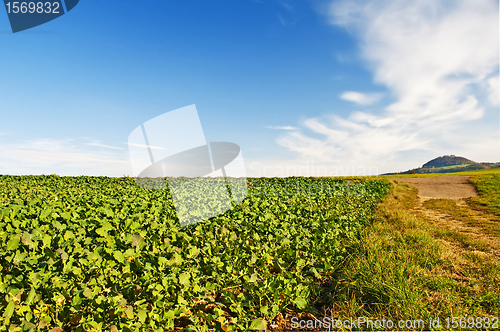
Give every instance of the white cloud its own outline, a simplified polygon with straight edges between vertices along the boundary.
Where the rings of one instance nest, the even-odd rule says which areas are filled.
[[[500,103],[500,91],[499,76],[494,76],[487,80],[488,86],[489,100],[492,105],[494,105],[498,106]]]
[[[499,26],[498,2],[489,0],[470,1],[466,0],[448,1],[424,0],[417,1],[387,0],[364,0],[356,1],[340,0],[331,4],[328,14],[331,24],[346,28],[359,42],[361,55],[373,72],[375,82],[387,87],[395,101],[377,112],[357,112],[344,119],[335,116],[305,120],[303,130],[285,135],[278,139],[279,144],[299,153],[301,160],[314,160],[318,162],[347,163],[351,160],[367,165],[376,163],[382,171],[403,170],[409,162],[420,164],[422,155],[433,157],[442,154],[472,153],[471,142],[481,142],[492,145],[480,150],[485,155],[474,153],[476,159],[500,159],[498,133],[498,121],[491,122],[492,117],[498,117],[498,109],[491,106],[498,105]],[[344,99],[362,104],[370,101],[366,95],[352,91],[340,95]],[[481,99],[488,92],[489,101]]]
[[[125,148],[111,146],[95,142],[93,143],[86,143],[86,145],[101,147],[106,148],[122,150]]]
[[[0,144],[0,174],[10,174],[14,175],[31,174],[53,174],[73,176],[84,175],[95,175],[118,176],[127,175],[131,173],[130,165],[127,154],[123,152],[112,153],[108,151],[104,152],[91,150],[85,147],[88,143],[81,142],[71,139],[62,140],[48,139],[37,139],[35,140],[26,140],[14,143],[8,143]]]
[[[156,150],[166,150],[166,148],[162,147],[155,146],[151,145],[147,145],[135,143],[127,143],[129,142],[125,143],[131,146],[134,146],[139,147],[148,148]]]
[[[382,98],[383,94],[377,93],[366,94],[364,93],[352,91],[346,91],[346,92],[341,93],[340,98],[344,100],[353,102],[360,105],[370,105],[376,102]]]
[[[290,126],[267,126],[265,127],[269,129],[282,130],[296,130],[297,128]]]

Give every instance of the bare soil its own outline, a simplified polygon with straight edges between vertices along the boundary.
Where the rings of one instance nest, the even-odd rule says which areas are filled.
[[[415,187],[418,191],[419,198],[442,198],[457,199],[462,198],[477,197],[478,194],[474,186],[467,181],[471,177],[462,175],[463,176],[446,176],[432,177],[410,178],[391,178],[390,180],[409,184]]]
[[[391,178],[391,180],[408,184],[415,187],[418,191],[419,203],[413,210],[425,217],[435,225],[465,236],[469,239],[487,247],[487,254],[492,254],[497,257],[500,257],[500,239],[486,230],[485,226],[493,220],[497,218],[486,213],[472,209],[467,203],[467,198],[479,196],[474,186],[467,181],[471,176],[443,176],[441,177],[407,178]],[[450,199],[454,201],[458,209],[462,208],[468,210],[469,214],[464,218],[459,218],[455,215],[426,207],[424,202],[433,199]]]

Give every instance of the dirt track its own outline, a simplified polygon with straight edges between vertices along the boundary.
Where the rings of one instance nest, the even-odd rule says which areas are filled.
[[[467,202],[467,198],[479,196],[474,186],[466,180],[471,176],[442,176],[440,177],[406,178],[391,178],[390,180],[409,184],[417,188],[420,201],[413,209],[416,212],[421,214],[435,225],[456,233],[463,235],[465,240],[473,242],[463,244],[466,248],[471,247],[474,253],[478,253],[476,246],[480,244],[489,249],[485,250],[484,248],[479,251],[485,255],[493,255],[497,260],[500,256],[500,240],[497,235],[488,229],[495,229],[499,219],[482,211],[478,211],[471,208]],[[434,208],[432,208],[432,204],[428,207],[425,202],[440,198],[449,199],[453,199],[457,205],[456,209],[452,213]],[[451,242],[444,239],[439,240],[449,246],[454,246]],[[453,251],[470,250],[455,246]],[[473,243],[472,248],[470,243]]]
[[[409,184],[417,188],[418,194],[421,198],[449,198],[453,199],[473,197],[477,197],[478,193],[473,185],[467,182],[467,179],[471,176],[441,176],[439,177],[404,178],[391,178],[390,180]]]

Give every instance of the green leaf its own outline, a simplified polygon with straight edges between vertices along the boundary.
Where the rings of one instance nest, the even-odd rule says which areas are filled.
[[[142,247],[144,244],[145,243],[144,239],[141,235],[135,234],[137,235],[133,235],[132,240],[132,244],[133,246]]]
[[[322,278],[320,274],[318,272],[316,268],[313,267],[309,270],[314,274],[316,278],[320,279]]]
[[[73,267],[73,268],[72,270],[75,275],[80,275],[82,272],[80,268],[78,267]]]
[[[7,250],[16,250],[19,246],[20,240],[20,236],[18,235],[16,235],[12,237],[11,238],[7,243]]]
[[[94,298],[94,294],[92,292],[89,288],[85,288],[84,292],[83,290],[83,295],[87,298],[92,299]]]
[[[248,282],[253,283],[257,281],[258,279],[258,277],[256,273],[253,273],[248,281]]]
[[[47,216],[48,216],[52,213],[52,209],[48,208],[49,209],[45,209],[41,212],[40,217],[42,219],[47,218]]]
[[[13,264],[19,265],[18,264],[24,261],[28,254],[25,252],[20,251],[16,251],[16,252],[15,256],[13,260]]]
[[[36,292],[34,287],[33,286],[30,290],[26,299],[26,303],[27,305],[31,305],[33,301],[34,297],[35,299]]]
[[[183,285],[187,285],[189,284],[189,280],[190,276],[189,273],[185,273],[185,272],[179,275],[179,282]]]
[[[109,231],[114,229],[114,227],[110,222],[106,221],[105,220],[102,224],[102,229],[106,231]]]
[[[253,319],[249,327],[250,330],[266,330],[267,323],[266,320],[262,319]]]
[[[74,234],[70,231],[69,230],[65,232],[64,236],[64,240],[67,241],[72,238],[74,238]]]
[[[8,284],[3,282],[0,282],[0,292],[6,292],[6,291]]]
[[[125,312],[126,316],[130,319],[133,319],[134,318],[133,307],[131,306],[127,306],[127,308]]]
[[[307,302],[305,298],[303,297],[297,297],[293,302],[299,309],[303,309],[307,306]]]
[[[112,209],[108,207],[106,207],[105,206],[104,211],[107,217],[114,217],[114,213]]]
[[[170,265],[180,265],[183,261],[182,257],[177,253],[174,253],[173,257],[165,264]]]
[[[164,257],[162,256],[158,258],[158,262],[160,265],[164,265],[167,261],[168,260]]]
[[[142,323],[144,323],[147,317],[147,312],[144,310],[139,310],[137,316],[138,314],[139,321]]]
[[[32,246],[33,244],[32,238],[33,236],[32,234],[25,232],[24,232],[21,237],[21,243],[25,245]]]
[[[43,240],[43,245],[46,247],[50,246],[52,240],[52,236],[51,236],[48,234],[44,234],[43,238],[42,242]]]
[[[299,259],[297,262],[297,269],[300,270],[306,265],[306,261],[302,259]]]
[[[15,308],[15,304],[14,301],[10,301],[4,313],[4,317],[6,318],[10,318],[13,314]]]
[[[108,234],[106,229],[102,227],[97,229],[96,230],[95,232],[99,235],[103,237],[106,237]]]
[[[114,251],[113,254],[114,257],[119,263],[123,263],[125,259],[125,257],[123,253],[119,251]]]
[[[268,310],[268,306],[266,304],[264,307],[263,305],[260,309],[260,312],[263,314],[267,315],[269,314]]]
[[[72,303],[73,306],[78,308],[82,302],[82,300],[79,295],[81,293],[77,293],[73,298],[71,303]]]

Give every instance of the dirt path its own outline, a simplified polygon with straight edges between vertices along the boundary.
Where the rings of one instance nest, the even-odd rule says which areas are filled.
[[[473,197],[477,197],[478,195],[474,186],[466,181],[471,176],[441,176],[439,177],[404,178],[391,178],[390,180],[409,184],[417,188],[419,197],[424,198],[448,198],[455,199]]]
[[[457,206],[456,210],[461,212],[461,217],[454,216],[452,214],[426,207],[425,201],[429,199],[421,198],[420,203],[414,210],[421,213],[425,216],[437,226],[442,227],[460,234],[464,235],[472,241],[472,247],[477,246],[488,253],[500,257],[500,238],[494,234],[491,234],[492,225],[494,229],[498,228],[498,222],[493,221],[490,216],[474,210],[469,207],[465,199],[453,199]],[[472,250],[476,252],[477,250]]]
[[[424,216],[435,225],[465,236],[466,242],[471,242],[480,247],[486,248],[486,253],[500,258],[500,239],[488,230],[488,225],[492,225],[496,230],[497,226],[497,222],[492,222],[491,216],[472,209],[467,203],[467,198],[479,196],[474,186],[467,181],[470,176],[444,176],[442,177],[408,178],[391,178],[391,180],[408,184],[417,188],[420,202],[413,210],[418,213]],[[432,203],[436,199],[450,199],[457,205],[452,211],[445,211],[431,207],[428,203]]]

